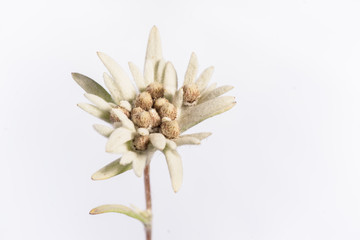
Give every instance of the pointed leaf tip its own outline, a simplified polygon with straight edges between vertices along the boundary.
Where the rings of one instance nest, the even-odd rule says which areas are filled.
[[[160,34],[156,26],[153,26],[151,30],[149,35],[147,48],[146,55],[146,60],[150,60],[148,59],[154,60],[154,62],[156,62],[161,59],[162,59],[162,50],[161,43]]]
[[[72,77],[79,86],[84,89],[87,93],[96,95],[108,102],[113,102],[111,95],[105,90],[102,86],[92,79],[86,76],[79,73],[73,72],[71,73]]]
[[[193,52],[191,55],[190,59],[184,79],[184,85],[192,84],[195,80],[198,70],[198,62],[196,54]]]

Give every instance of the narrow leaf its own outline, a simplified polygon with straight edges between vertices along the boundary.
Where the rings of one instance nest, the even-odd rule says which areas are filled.
[[[116,85],[125,100],[129,101],[134,99],[136,94],[136,91],[130,80],[128,76],[125,72],[116,61],[115,61],[110,57],[103,53],[99,52],[98,51],[98,55],[101,60],[110,73],[113,77]]]
[[[94,104],[100,109],[104,111],[110,111],[111,109],[111,105],[103,99],[102,98],[98,96],[93,94],[85,93],[85,97]]]
[[[201,98],[207,97],[205,96],[208,94],[216,88],[217,84],[218,83],[213,83],[211,84],[201,93],[199,101]]]
[[[166,159],[171,180],[174,192],[178,192],[182,184],[183,178],[183,170],[182,161],[180,156],[176,150],[173,150],[168,148],[164,150],[164,152]]]
[[[122,165],[119,163],[121,159],[121,158],[118,159],[110,163],[99,170],[92,175],[91,178],[93,180],[103,180],[108,179],[115,176],[127,171],[131,169],[132,168],[132,164]]]
[[[201,133],[197,133],[189,134],[181,135],[181,137],[194,137],[200,140],[202,140],[210,136],[213,133],[207,132],[199,132]]]
[[[164,81],[163,86],[164,84],[165,95],[168,99],[172,99],[175,94],[178,85],[177,80],[177,76],[176,71],[172,63],[171,62],[167,62],[165,68],[164,77]]]
[[[106,73],[104,73],[103,76],[105,85],[109,90],[112,96],[113,96],[114,101],[118,106],[123,98],[122,94],[116,85],[114,81],[111,76],[110,76]]]
[[[147,86],[144,79],[143,75],[140,70],[134,63],[130,62],[129,61],[128,65],[134,79],[135,84],[136,83],[137,87],[141,93],[146,87]]]
[[[158,61],[155,66],[155,81],[161,83],[163,82],[164,75],[164,71],[166,63],[165,60],[162,59]]]
[[[145,84],[146,86],[154,82],[155,72],[155,64],[153,60],[149,59],[145,61],[144,70],[144,78]]]
[[[181,132],[183,132],[206,119],[224,112],[232,108],[236,103],[234,97],[228,96],[222,96],[195,106],[182,110],[181,114],[178,121],[180,127]]]
[[[205,96],[200,98],[198,102],[198,104],[202,103],[215,98],[220,96],[229,91],[233,89],[233,86],[228,86],[228,85],[226,86],[222,86],[215,89],[211,91]]]
[[[180,109],[182,107],[183,103],[183,88],[180,88],[178,91],[177,90],[173,99],[173,104],[176,108]]]
[[[105,90],[102,86],[92,79],[86,76],[79,73],[72,73],[72,76],[75,81],[88,93],[96,95],[102,98],[106,101],[109,102],[113,102],[111,95]]]
[[[105,137],[109,137],[114,130],[114,128],[98,124],[94,124],[93,126],[96,131],[101,135]]]
[[[141,177],[143,172],[144,172],[145,167],[147,158],[146,154],[137,154],[135,158],[133,160],[132,166],[134,170],[135,175],[139,177]]]
[[[198,70],[198,62],[197,57],[195,53],[192,53],[191,56],[188,66],[185,76],[184,81],[184,85],[192,84],[195,81]]]
[[[201,92],[206,88],[208,84],[211,79],[214,69],[214,67],[210,67],[206,69],[205,69],[201,74],[195,84],[197,85],[200,92]]]
[[[160,34],[156,26],[153,26],[149,35],[147,47],[146,56],[145,60],[152,60],[155,62],[156,62],[161,59],[162,59],[162,50],[161,43]]]
[[[173,140],[176,144],[177,146],[188,145],[198,145],[202,142],[197,138],[189,136],[181,136],[178,138]]]
[[[116,108],[112,109],[113,113],[118,117],[122,124],[122,126],[132,131],[135,131],[135,127],[133,122],[121,111],[123,110],[118,109],[114,109]]]
[[[80,103],[76,105],[80,107],[80,108],[92,115],[101,119],[107,122],[110,122],[109,117],[109,112],[105,111],[104,111],[93,105],[85,103]]]
[[[147,218],[142,215],[138,213],[134,210],[126,206],[117,204],[110,204],[106,205],[103,205],[95,208],[90,211],[91,216],[92,215],[95,215],[104,213],[108,213],[112,212],[115,213],[119,213],[124,214],[140,221],[145,225],[150,223],[151,216],[150,216]]]

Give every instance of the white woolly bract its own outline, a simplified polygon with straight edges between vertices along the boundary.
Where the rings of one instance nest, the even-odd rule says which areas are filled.
[[[128,76],[125,72],[116,61],[115,61],[110,57],[103,53],[99,52],[98,51],[98,55],[101,60],[110,73],[113,77],[114,81],[122,96],[124,100],[129,100],[127,101],[134,99],[135,95],[136,95],[136,91],[130,80]]]
[[[98,124],[94,124],[93,126],[96,131],[100,134],[105,137],[109,137],[114,130],[114,128]]]

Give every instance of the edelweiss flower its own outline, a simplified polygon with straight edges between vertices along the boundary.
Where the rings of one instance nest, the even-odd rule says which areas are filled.
[[[208,118],[228,110],[235,105],[234,97],[221,95],[232,89],[232,86],[223,86],[216,88],[216,84],[208,85],[212,75],[214,68],[210,67],[204,70],[197,79],[198,63],[196,55],[192,54],[185,76],[183,86],[178,90],[177,74],[171,62],[166,62],[162,56],[160,37],[157,28],[153,26],[149,37],[143,75],[136,65],[129,61],[129,67],[137,88],[132,84],[130,79],[121,67],[111,58],[103,53],[97,54],[111,75],[104,73],[104,82],[110,93],[92,79],[78,73],[71,74],[75,81],[88,93],[84,94],[94,105],[83,103],[78,104],[79,107],[91,114],[113,125],[112,126],[94,125],[95,130],[102,135],[109,138],[105,148],[108,153],[122,154],[121,158],[117,159],[93,174],[92,179],[99,180],[110,178],[133,168],[136,175],[140,177],[146,165],[150,163],[153,153],[158,150],[164,153],[167,162],[173,189],[176,193],[181,188],[183,171],[181,158],[177,151],[177,146],[200,144],[201,141],[212,133],[199,133],[182,135],[186,130]]]

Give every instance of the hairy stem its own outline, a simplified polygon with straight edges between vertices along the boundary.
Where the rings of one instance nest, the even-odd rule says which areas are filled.
[[[149,164],[145,167],[144,174],[144,182],[145,190],[146,206],[146,210],[147,210],[152,214],[151,192],[150,183],[150,178],[149,174],[150,168]],[[152,220],[150,223],[145,226],[146,236],[146,240],[151,240],[152,230]]]

